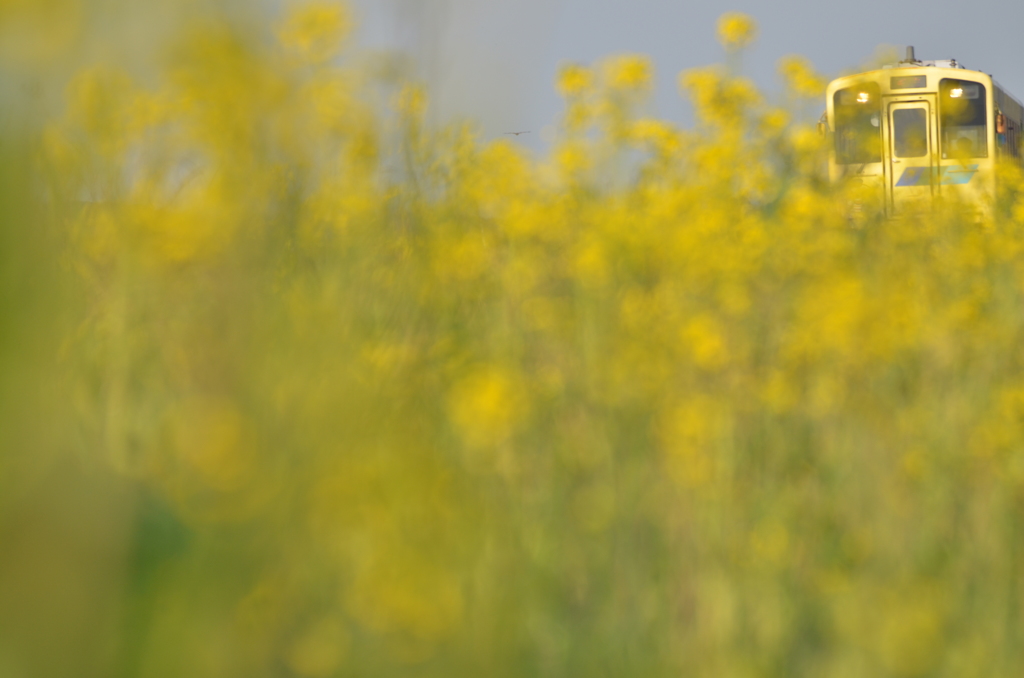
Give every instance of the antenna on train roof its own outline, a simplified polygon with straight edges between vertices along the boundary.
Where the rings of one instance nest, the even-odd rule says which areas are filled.
[[[906,56],[905,61],[912,63],[916,61],[915,54],[915,50],[913,46],[907,46],[906,51]]]

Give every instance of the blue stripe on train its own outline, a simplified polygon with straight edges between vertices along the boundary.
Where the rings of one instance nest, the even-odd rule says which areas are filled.
[[[942,166],[935,169],[939,185],[957,185],[968,184],[978,169],[978,164],[962,166]],[[896,185],[897,187],[914,186],[927,186],[930,182],[930,178],[933,168],[929,167],[906,167]]]

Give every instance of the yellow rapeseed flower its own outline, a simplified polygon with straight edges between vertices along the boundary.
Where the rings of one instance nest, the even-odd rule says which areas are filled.
[[[428,96],[425,90],[422,86],[410,83],[403,86],[393,100],[393,104],[396,110],[402,114],[411,118],[418,118],[422,116],[426,110],[429,101]]]
[[[347,6],[339,2],[318,2],[312,4],[295,6],[289,12],[279,32],[281,42],[287,47],[296,50],[307,59],[317,64],[335,57],[352,28],[352,21]]]
[[[727,50],[732,51],[738,50],[748,46],[756,39],[757,31],[756,21],[750,16],[739,12],[729,12],[720,16],[717,25],[717,34],[719,41]]]
[[[488,447],[506,442],[521,425],[526,414],[527,400],[521,381],[508,371],[499,367],[479,368],[466,376],[455,386],[449,398],[449,412],[457,431],[467,446],[474,448]]]
[[[622,55],[606,60],[603,65],[603,73],[607,85],[614,90],[645,90],[651,87],[653,79],[653,67],[649,58],[641,55]]]
[[[593,72],[588,68],[578,64],[568,64],[561,67],[556,82],[556,88],[561,95],[565,97],[572,97],[581,95],[588,91],[593,85]]]
[[[790,55],[780,59],[778,69],[784,80],[788,89],[796,95],[802,97],[821,97],[825,90],[826,82],[824,78],[815,72],[807,59],[797,55]]]
[[[632,138],[638,142],[646,144],[661,153],[670,154],[678,151],[681,147],[680,133],[664,121],[648,119],[642,119],[635,122],[632,127],[631,134]]]

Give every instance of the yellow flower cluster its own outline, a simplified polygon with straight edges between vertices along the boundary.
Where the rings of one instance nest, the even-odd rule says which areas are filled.
[[[593,85],[593,76],[589,69],[577,64],[568,64],[561,68],[556,86],[560,94],[564,97],[569,97],[578,95],[587,91]]]
[[[649,115],[652,63],[637,55],[563,68],[556,82],[567,106],[551,151],[537,158],[508,139],[484,141],[471,126],[432,127],[422,86],[394,82],[340,52],[351,19],[344,5],[296,7],[276,26],[257,28],[227,16],[177,26],[159,69],[143,77],[118,68],[89,68],[73,78],[62,114],[48,118],[21,156],[1,137],[0,174],[0,385],[0,675],[270,676],[693,675],[703,676],[1020,675],[1019,520],[1024,480],[1024,181],[1007,167],[989,220],[979,223],[948,201],[888,222],[879,218],[865,187],[827,184],[822,140],[790,111],[770,107],[752,82],[714,66],[679,76],[699,123],[689,131]],[[821,80],[806,61],[790,57],[779,66],[796,97],[818,96]],[[718,30],[730,51],[751,42],[756,28],[748,17],[726,14]]]
[[[299,6],[292,9],[280,31],[280,39],[284,46],[297,50],[307,59],[316,62],[325,61],[335,56],[351,29],[351,23],[346,6],[338,2]]]
[[[826,83],[825,79],[814,71],[810,63],[803,57],[792,55],[782,59],[779,64],[779,70],[789,90],[796,95],[802,97],[822,97],[825,91]]]
[[[736,12],[729,12],[724,14],[719,18],[717,26],[717,34],[719,42],[728,50],[732,51],[744,48],[753,43],[757,35],[757,25],[755,20],[747,14]]]
[[[604,62],[605,81],[610,88],[626,90],[645,90],[650,88],[653,76],[651,64],[648,58],[636,55],[629,55],[612,58]]]

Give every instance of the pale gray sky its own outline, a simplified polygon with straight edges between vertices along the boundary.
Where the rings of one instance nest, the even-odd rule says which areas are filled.
[[[561,106],[552,84],[559,64],[568,61],[588,63],[614,53],[635,52],[651,55],[657,68],[656,113],[686,125],[690,123],[689,104],[681,98],[676,84],[679,71],[724,60],[724,53],[714,38],[717,17],[725,11],[744,11],[758,19],[761,37],[744,58],[744,72],[766,90],[774,93],[781,87],[775,69],[779,57],[796,53],[808,57],[819,71],[830,77],[869,61],[879,45],[915,45],[919,59],[955,58],[969,68],[989,72],[1019,99],[1024,97],[1024,3],[1005,0],[934,0],[919,3],[861,0],[854,2],[739,0],[730,3],[658,0],[354,0],[360,20],[359,41],[370,48],[405,48],[415,55],[422,77],[428,80],[439,113],[446,118],[456,115],[477,119],[488,138],[513,130],[540,130],[554,121]],[[540,138],[519,140],[536,148]]]

